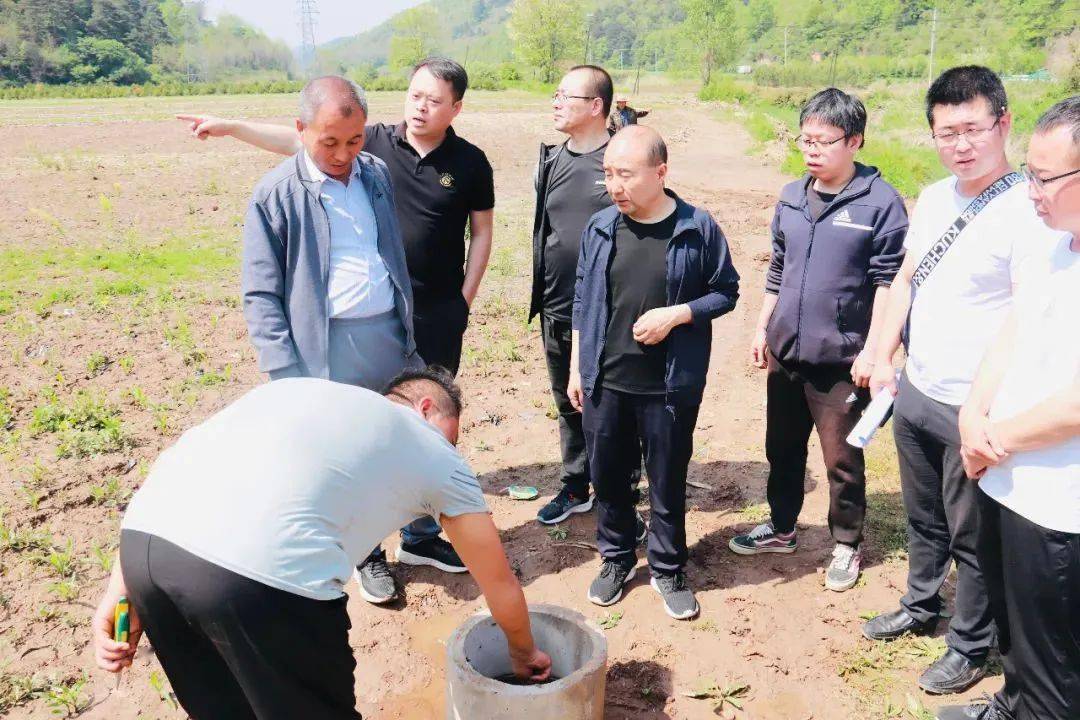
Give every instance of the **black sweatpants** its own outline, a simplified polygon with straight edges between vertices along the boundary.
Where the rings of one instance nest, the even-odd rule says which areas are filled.
[[[293,720],[300,718],[359,720],[361,716],[355,709],[354,674],[356,662],[347,638],[351,624],[346,611],[346,597],[330,601],[319,601],[292,594],[249,579],[208,562],[160,538],[126,529],[121,536],[120,561],[130,600],[184,710],[195,720]]]
[[[552,395],[557,406],[562,464],[561,480],[568,490],[577,497],[586,497],[589,491],[590,479],[585,437],[582,427],[582,414],[573,407],[566,391],[570,373],[572,335],[571,322],[553,319],[541,314],[542,336]]]
[[[913,618],[927,623],[937,618],[941,611],[940,590],[948,576],[954,559],[958,568],[954,611],[946,638],[948,646],[975,662],[982,662],[994,640],[994,629],[986,594],[986,586],[976,555],[979,524],[977,485],[967,479],[962,466],[958,420],[959,408],[933,400],[914,387],[904,374],[894,406],[893,427],[898,454],[902,493],[908,521],[909,572],[907,593],[899,603]]]
[[[584,401],[583,423],[598,509],[597,528],[599,550],[604,559],[630,564],[636,561],[635,471],[644,452],[651,504],[647,553],[652,574],[670,575],[682,570],[688,558],[685,528],[687,470],[693,449],[693,433],[699,409],[699,405],[669,406],[663,395],[635,395],[598,387]]]
[[[1074,720],[1080,717],[1080,535],[1047,529],[1021,516],[980,492],[979,502],[981,515],[978,554],[996,624],[1006,685],[995,697],[995,703],[1014,720]]]
[[[793,531],[803,505],[808,442],[812,428],[817,429],[825,462],[830,492],[828,523],[834,541],[856,546],[862,541],[866,507],[864,451],[848,444],[845,439],[858,421],[868,402],[868,391],[855,386],[851,380],[849,368],[834,366],[809,367],[795,371],[779,363],[770,352],[768,360],[766,454],[770,466],[767,495],[775,528],[784,534]]]
[[[426,364],[442,366],[456,376],[459,369],[463,343],[463,335],[468,324],[469,308],[463,296],[458,293],[456,297],[445,299],[416,299],[413,318],[415,339],[418,353]]]

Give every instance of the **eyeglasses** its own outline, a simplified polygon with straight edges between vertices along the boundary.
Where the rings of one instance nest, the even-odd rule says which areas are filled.
[[[1046,185],[1068,177],[1080,174],[1080,169],[1075,170],[1047,178],[1041,178],[1036,175],[1026,163],[1021,165],[1021,172],[1028,181],[1039,191],[1043,191]]]
[[[564,102],[568,99],[584,99],[588,100],[595,99],[599,96],[591,96],[569,95],[561,91],[556,91],[552,96],[553,101],[558,102]]]
[[[952,131],[945,131],[938,133],[932,133],[931,136],[937,143],[940,147],[952,147],[956,145],[961,137],[966,137],[970,145],[984,141],[989,133],[1000,124],[1000,117],[989,127],[985,128],[971,128],[960,132]]]
[[[848,135],[843,135],[835,139],[829,141],[809,139],[803,136],[796,137],[795,144],[800,150],[805,150],[817,149],[831,146],[849,137]]]

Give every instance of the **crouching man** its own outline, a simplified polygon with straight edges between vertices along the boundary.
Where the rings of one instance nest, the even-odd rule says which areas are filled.
[[[147,634],[182,706],[192,717],[271,720],[307,717],[355,720],[354,659],[348,640],[349,620],[343,588],[356,564],[385,536],[422,515],[437,517],[485,596],[493,616],[507,635],[515,675],[540,681],[548,677],[551,659],[534,645],[524,595],[507,561],[475,475],[456,450],[462,396],[449,375],[436,370],[406,371],[391,382],[384,397],[368,390],[313,378],[288,379],[259,386],[184,435],[160,456],[145,484],[134,497],[122,523],[119,559],[92,623],[97,665],[114,673],[131,664],[142,631]],[[131,634],[126,644],[113,641],[113,608],[121,595],[131,601]]]

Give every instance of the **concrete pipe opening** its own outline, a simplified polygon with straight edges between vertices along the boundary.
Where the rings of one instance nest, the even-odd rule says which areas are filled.
[[[552,657],[552,675],[560,679],[541,685],[516,685],[498,680],[512,673],[506,637],[488,613],[477,615],[464,622],[448,640],[447,695],[447,719],[453,720],[601,720],[603,716],[607,653],[607,642],[602,632],[577,612],[556,606],[540,604],[529,607],[533,635],[538,647]]]

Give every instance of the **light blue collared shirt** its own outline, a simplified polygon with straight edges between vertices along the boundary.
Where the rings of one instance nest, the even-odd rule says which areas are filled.
[[[321,183],[320,199],[328,217],[330,229],[329,278],[328,287],[329,313],[330,318],[355,318],[370,317],[394,310],[394,287],[387,267],[378,251],[378,227],[371,201],[361,179],[359,165],[355,160],[347,185],[323,173],[305,151],[303,157],[312,179]]]

